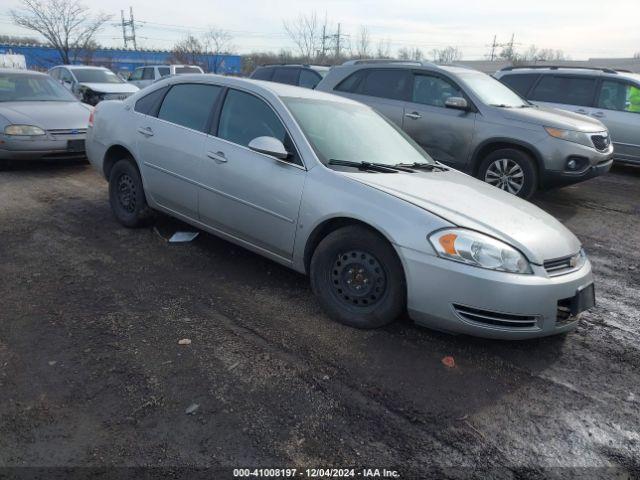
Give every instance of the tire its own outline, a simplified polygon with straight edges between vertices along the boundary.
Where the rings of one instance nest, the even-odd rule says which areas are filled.
[[[531,197],[537,188],[538,182],[536,165],[530,155],[518,149],[507,148],[494,151],[485,157],[482,161],[478,169],[477,178],[488,183],[520,197],[527,199]],[[510,175],[502,175],[503,172],[514,172]]]
[[[135,228],[144,226],[148,224],[152,217],[152,211],[148,205],[146,199],[141,178],[138,170],[131,159],[126,158],[116,162],[112,168],[109,177],[109,198],[112,211],[119,223],[129,228]]]
[[[358,226],[347,226],[330,233],[318,245],[311,260],[310,269],[311,286],[322,307],[333,320],[355,328],[368,329],[380,327],[392,322],[404,311],[406,303],[406,292],[404,272],[401,264],[393,248],[383,237],[364,227]]]

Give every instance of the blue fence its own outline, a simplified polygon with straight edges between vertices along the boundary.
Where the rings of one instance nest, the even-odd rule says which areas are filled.
[[[140,66],[155,64],[164,64],[171,63],[172,52],[167,51],[113,49],[102,48],[86,53],[80,53],[75,63],[104,66],[116,72],[121,71],[131,71]],[[45,70],[61,63],[59,56],[54,48],[43,46],[0,44],[0,53],[24,54],[28,69]],[[241,57],[237,55],[223,55],[203,54],[194,58],[195,62],[207,72],[212,72],[230,74],[241,74]]]

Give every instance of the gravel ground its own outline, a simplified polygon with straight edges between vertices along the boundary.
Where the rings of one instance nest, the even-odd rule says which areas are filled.
[[[440,477],[517,478],[597,476],[635,479],[640,467],[640,169],[622,168],[580,185],[538,195],[533,201],[565,223],[583,242],[595,269],[598,306],[584,315],[578,330],[568,335],[523,342],[503,342],[448,335],[414,326],[407,318],[377,331],[357,331],[332,322],[319,309],[305,277],[205,233],[189,244],[170,245],[160,236],[180,226],[162,217],[154,228],[130,231],[116,224],[108,207],[106,182],[86,164],[30,165],[0,171],[0,466],[15,466],[324,467],[360,466],[397,468],[403,478],[425,478],[427,471]],[[440,360],[453,355],[456,366],[448,369]],[[199,407],[189,415],[184,412],[195,403]],[[188,337],[190,346],[177,343]]]

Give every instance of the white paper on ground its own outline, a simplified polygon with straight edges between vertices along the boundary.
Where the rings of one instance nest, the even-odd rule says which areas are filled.
[[[175,243],[190,242],[194,240],[199,234],[199,232],[180,231],[175,233],[174,233],[168,241],[171,243]]]

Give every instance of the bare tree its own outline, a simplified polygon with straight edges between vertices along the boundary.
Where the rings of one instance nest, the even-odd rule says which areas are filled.
[[[299,51],[300,55],[307,62],[311,62],[319,52],[323,44],[323,35],[322,30],[318,21],[317,14],[314,12],[307,15],[300,14],[296,19],[288,21],[284,21],[284,27],[291,40],[295,43]]]
[[[379,39],[376,49],[376,58],[383,59],[391,58],[391,50],[390,41],[387,37],[387,39]]]
[[[232,53],[235,47],[232,43],[233,38],[229,32],[219,28],[211,27],[203,38],[203,43],[204,49],[214,55],[213,61],[210,63],[209,70],[217,74],[221,66],[223,66],[224,59],[223,55]]]
[[[20,36],[6,35],[0,35],[0,43],[10,44],[15,45],[15,44],[20,45],[22,44],[27,45],[41,45],[42,41],[35,37]]]
[[[402,60],[413,61],[421,61],[424,59],[424,55],[421,49],[415,48],[410,49],[405,47],[398,50],[398,59]]]
[[[171,61],[178,63],[196,65],[200,65],[204,51],[204,47],[201,41],[192,35],[189,35],[176,43],[173,48],[172,51]]]
[[[363,59],[371,57],[371,45],[370,36],[368,30],[366,26],[361,26],[358,33],[355,44],[356,55],[359,59]]]
[[[95,17],[91,17],[87,8],[77,0],[21,0],[21,8],[9,11],[14,23],[26,29],[40,33],[51,45],[57,52],[62,63],[69,64],[76,60],[79,54],[88,48],[92,43],[96,34],[111,17],[101,13]]]
[[[431,51],[432,57],[434,62],[444,64],[449,64],[454,63],[462,59],[462,53],[457,47],[449,46],[443,49],[435,49]]]

